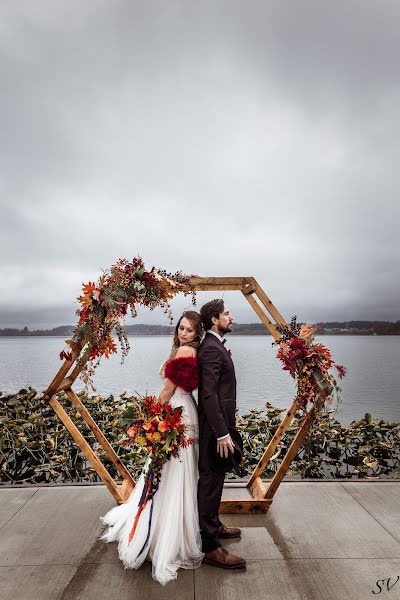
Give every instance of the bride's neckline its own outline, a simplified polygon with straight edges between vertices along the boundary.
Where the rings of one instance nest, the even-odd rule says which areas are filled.
[[[177,357],[176,356],[175,357],[169,358],[164,361],[161,365],[159,371],[160,376],[161,374],[162,379],[165,379],[164,374],[165,369],[164,368],[167,362],[171,361],[169,360],[173,360]],[[179,358],[194,358],[198,355],[197,354],[196,352],[192,357],[178,357]],[[195,349],[190,346],[188,347],[192,348],[193,350]]]

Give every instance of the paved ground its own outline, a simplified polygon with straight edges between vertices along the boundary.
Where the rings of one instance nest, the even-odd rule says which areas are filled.
[[[243,529],[242,540],[225,541],[224,545],[248,560],[246,571],[227,571],[206,565],[194,571],[179,570],[178,579],[164,587],[151,579],[151,566],[147,561],[139,571],[125,571],[118,559],[116,544],[104,544],[97,539],[102,529],[99,517],[115,504],[104,486],[67,486],[47,488],[0,488],[0,600],[110,600],[156,600],[160,598],[208,600],[343,600],[365,600],[380,592],[379,599],[400,600],[400,482],[289,482],[281,483],[267,515],[223,515],[223,521],[228,525],[240,525]],[[241,493],[226,486],[225,497],[237,496]]]

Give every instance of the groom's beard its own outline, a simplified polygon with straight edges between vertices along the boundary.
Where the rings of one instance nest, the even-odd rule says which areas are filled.
[[[232,330],[232,325],[228,328],[224,328],[220,327],[219,329],[221,337],[222,337],[226,334],[231,332]]]

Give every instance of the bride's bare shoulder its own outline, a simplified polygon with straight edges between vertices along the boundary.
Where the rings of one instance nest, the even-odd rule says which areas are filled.
[[[182,357],[194,357],[197,355],[197,351],[195,348],[188,346],[183,345],[179,347],[176,354],[175,358]]]

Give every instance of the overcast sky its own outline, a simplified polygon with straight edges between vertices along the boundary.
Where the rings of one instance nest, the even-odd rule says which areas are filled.
[[[295,313],[301,321],[370,319],[400,320],[399,216],[400,130],[400,4],[398,0],[282,1],[222,1],[2,0],[0,7],[0,191],[1,210],[0,326],[50,327],[75,322],[76,301],[83,281],[94,280],[119,257],[143,256],[146,265],[208,276],[255,276],[287,321]],[[259,320],[238,292],[224,294],[237,322],[255,322]],[[141,311],[137,322],[166,322],[162,315]],[[191,302],[182,298],[174,304],[177,313]],[[217,294],[198,294],[199,304]]]

